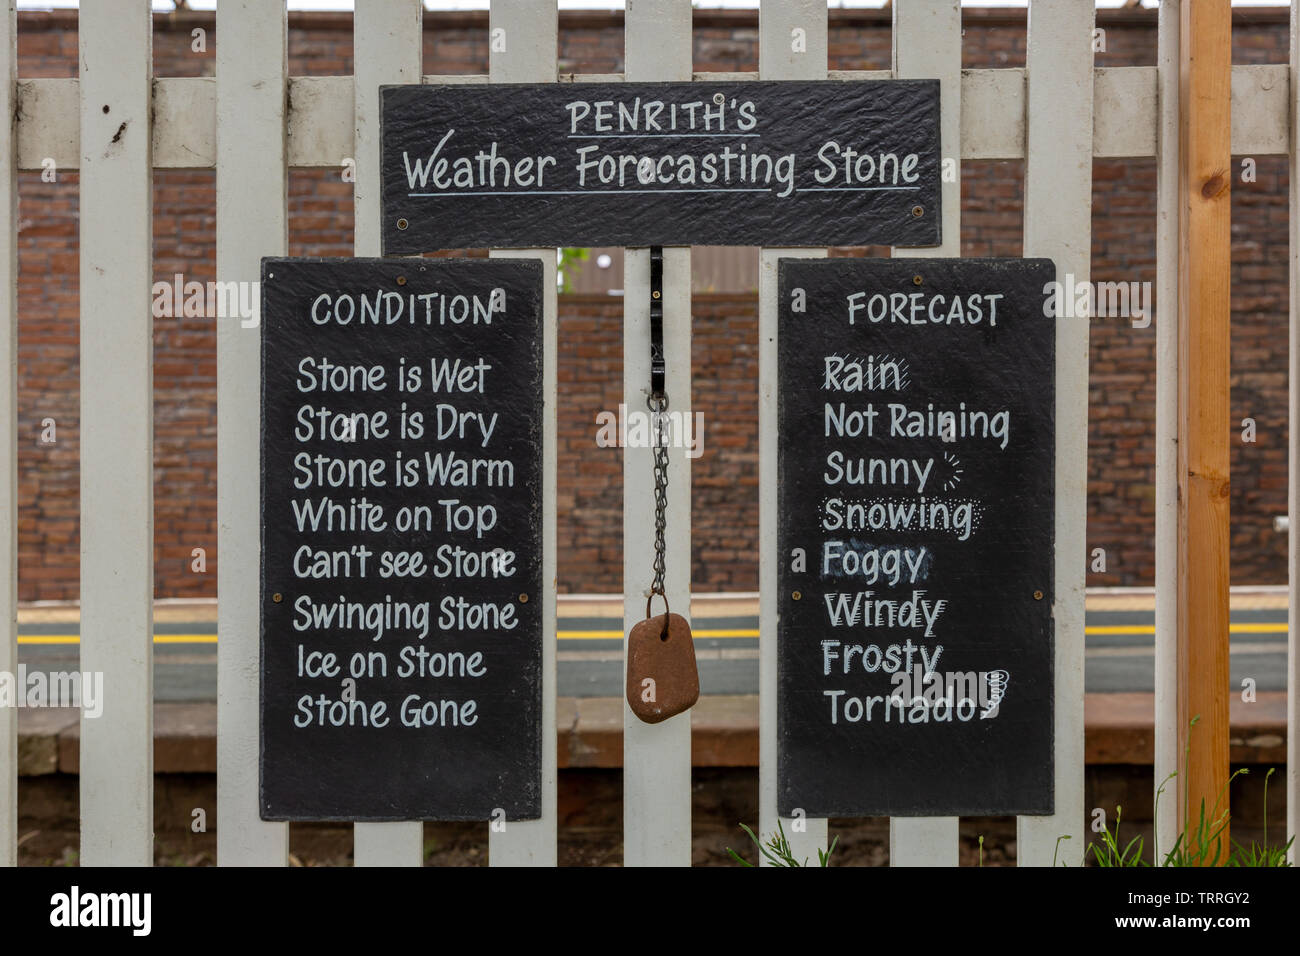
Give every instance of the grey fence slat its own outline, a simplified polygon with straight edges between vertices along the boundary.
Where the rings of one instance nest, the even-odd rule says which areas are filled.
[[[288,857],[289,825],[261,821],[259,808],[260,632],[260,486],[258,462],[260,458],[260,327],[236,318],[217,319],[218,706],[217,843],[219,865],[286,865]],[[224,282],[259,283],[261,257],[287,254],[286,90],[287,86],[287,24],[284,0],[224,0],[217,10],[216,90],[216,237],[217,279]]]

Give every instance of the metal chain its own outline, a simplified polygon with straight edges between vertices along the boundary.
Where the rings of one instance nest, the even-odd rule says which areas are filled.
[[[660,418],[668,408],[667,394],[659,393],[648,398],[647,405],[655,416],[654,422],[659,426],[658,437],[654,451],[655,538],[654,551],[654,578],[651,589],[651,595],[658,594],[666,599],[665,582],[665,559],[666,549],[665,540],[668,473],[668,436],[663,431],[664,421]]]

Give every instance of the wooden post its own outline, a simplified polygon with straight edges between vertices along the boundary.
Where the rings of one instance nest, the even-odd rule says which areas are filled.
[[[1183,199],[1180,233],[1179,363],[1179,527],[1178,712],[1181,738],[1178,801],[1182,827],[1195,827],[1203,807],[1208,820],[1227,810],[1228,757],[1229,605],[1229,454],[1230,128],[1231,16],[1229,0],[1199,0],[1182,4],[1180,23],[1180,189]],[[1228,848],[1226,828],[1220,846],[1225,854]]]

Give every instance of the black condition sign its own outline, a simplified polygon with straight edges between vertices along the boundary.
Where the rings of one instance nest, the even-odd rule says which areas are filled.
[[[779,267],[779,527],[778,806],[783,815],[833,816],[1045,814],[1053,809],[1054,322],[1044,306],[1055,272],[1050,259],[783,260]]]
[[[937,245],[940,241],[939,84],[937,80],[883,81],[458,85],[382,87],[383,242],[385,255],[418,253],[440,248],[632,245],[815,245],[838,244]]]
[[[540,816],[542,541],[542,270],[538,260],[264,259],[262,357],[261,814],[269,820],[516,820]]]

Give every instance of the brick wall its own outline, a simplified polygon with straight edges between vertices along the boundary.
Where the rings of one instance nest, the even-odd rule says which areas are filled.
[[[20,175],[19,490],[20,597],[25,600],[76,598],[78,587],[78,189],[76,173],[60,173],[52,184],[31,171]],[[1259,158],[1255,183],[1235,183],[1233,217],[1232,431],[1248,416],[1257,422],[1257,442],[1232,444],[1233,583],[1285,582],[1286,539],[1271,530],[1272,517],[1286,509],[1287,191],[1285,161]],[[694,580],[700,590],[751,590],[757,588],[757,321],[754,295],[697,294],[694,299],[695,409],[705,414],[705,453],[693,466]],[[621,391],[621,301],[607,297],[569,296],[560,306],[560,587],[566,591],[621,591],[622,465],[618,451],[595,446],[595,415],[618,407]],[[159,597],[214,596],[217,562],[215,514],[215,340],[212,320],[180,317],[155,321],[155,586]],[[1092,326],[1088,547],[1107,549],[1107,573],[1089,575],[1089,584],[1150,584],[1153,571],[1154,326],[1141,331],[1110,318]],[[1093,280],[1154,281],[1155,172],[1152,160],[1094,163]],[[155,172],[155,278],[214,279],[215,176],[211,170]],[[1022,164],[1018,162],[964,163],[962,247],[965,255],[1020,255]],[[290,254],[349,255],[352,238],[351,186],[329,169],[290,172]],[[352,70],[350,17],[302,13],[290,17],[289,64],[293,75],[349,74]],[[160,76],[212,75],[217,38],[210,13],[155,17],[155,71]],[[706,72],[757,69],[757,20],[748,12],[698,12],[695,25],[695,68]],[[486,16],[481,14],[425,15],[425,73],[486,73]],[[20,77],[76,75],[76,13],[23,13],[19,19]],[[561,16],[561,69],[613,73],[622,70],[622,22],[620,14],[574,13]],[[963,62],[967,68],[1022,66],[1024,61],[1023,13],[967,10]],[[831,68],[882,69],[889,67],[889,20],[872,11],[831,12]],[[1156,41],[1153,14],[1101,14],[1107,44],[1098,66],[1153,64]],[[1236,19],[1234,63],[1287,62],[1286,18],[1256,13]],[[206,548],[207,573],[190,572],[191,551]],[[206,52],[191,50],[194,28],[205,29]],[[57,442],[40,441],[46,419],[54,419]],[[883,250],[841,249],[838,255],[883,254]]]

